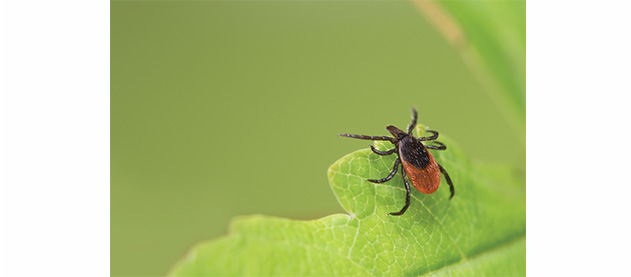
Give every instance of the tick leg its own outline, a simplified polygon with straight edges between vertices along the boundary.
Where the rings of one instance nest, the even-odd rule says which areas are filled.
[[[450,190],[451,194],[449,199],[453,198],[454,194],[455,194],[455,190],[452,182],[448,174],[444,168],[439,164],[437,162],[438,168],[439,166],[440,171],[444,176],[447,182],[450,187]]]
[[[426,132],[434,133],[432,134],[434,135],[427,137],[423,137],[417,138],[422,141],[436,140],[434,139],[438,138],[439,134],[437,131],[431,130],[426,130]]]
[[[432,145],[426,145],[425,144],[426,148],[436,150],[446,150],[447,148],[442,142],[434,141],[430,141],[433,143],[438,144],[438,146]]]
[[[341,134],[337,135],[340,136],[352,138],[367,140],[372,140],[389,141],[393,144],[396,144],[396,140],[393,138],[385,136],[368,136],[364,135],[348,134]]]
[[[370,179],[365,180],[374,183],[383,183],[392,179],[394,175],[395,175],[398,168],[399,164],[401,161],[398,157],[395,161],[394,167],[392,171],[388,176],[380,180]]]
[[[404,207],[398,212],[394,213],[389,213],[389,215],[398,216],[403,215],[410,205],[410,198],[411,196],[410,187],[406,178],[406,174],[404,168],[402,167],[401,171],[404,182],[406,189],[406,203]]]
[[[375,148],[371,145],[369,145],[372,151],[375,153],[379,155],[390,155],[394,153],[394,152],[398,149],[394,148],[390,150],[384,151],[380,151]]]
[[[412,132],[415,126],[416,126],[417,120],[417,112],[413,107],[412,110],[412,115],[413,113],[412,121],[408,128],[408,135],[412,135]]]

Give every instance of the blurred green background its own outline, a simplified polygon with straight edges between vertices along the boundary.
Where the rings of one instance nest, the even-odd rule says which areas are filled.
[[[493,95],[487,92],[460,54],[411,2],[359,1],[111,1],[111,276],[163,276],[195,243],[225,234],[231,218],[238,215],[262,214],[299,219],[312,219],[343,211],[332,194],[326,176],[328,166],[347,153],[367,146],[369,142],[336,137],[343,132],[386,136],[385,126],[391,124],[405,128],[410,120],[410,107],[419,109],[419,121],[455,139],[472,159],[511,164],[525,171],[525,129],[520,133],[502,111]],[[524,2],[512,2],[520,9],[526,10]]]

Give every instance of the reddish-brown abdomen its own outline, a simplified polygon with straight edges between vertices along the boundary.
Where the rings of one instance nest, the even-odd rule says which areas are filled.
[[[430,194],[434,192],[438,189],[440,182],[440,170],[431,153],[427,152],[429,156],[429,164],[424,168],[417,168],[406,160],[402,158],[401,161],[404,168],[412,184],[416,189],[422,193],[426,194]]]

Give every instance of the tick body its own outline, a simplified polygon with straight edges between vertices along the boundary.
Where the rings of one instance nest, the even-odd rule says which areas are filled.
[[[397,154],[398,158],[394,161],[393,171],[385,178],[376,180],[368,179],[367,181],[375,183],[383,183],[392,179],[397,172],[400,164],[402,164],[401,173],[406,189],[406,202],[404,207],[398,212],[389,213],[389,215],[400,216],[409,208],[411,195],[410,188],[406,175],[407,175],[414,188],[422,193],[427,194],[433,193],[438,189],[440,182],[440,173],[444,175],[447,182],[450,187],[450,199],[454,196],[455,192],[453,184],[447,172],[441,165],[437,163],[428,149],[437,150],[446,150],[446,146],[442,143],[434,140],[438,137],[438,132],[431,130],[427,130],[432,136],[417,138],[413,136],[412,132],[416,125],[417,117],[416,109],[412,109],[413,117],[406,133],[395,126],[390,125],[386,127],[393,137],[381,136],[371,136],[348,134],[340,134],[339,136],[368,140],[376,140],[389,141],[396,147],[386,151],[380,151],[370,145],[371,150],[376,154],[381,155],[386,155]],[[437,145],[424,145],[422,141],[432,142]]]

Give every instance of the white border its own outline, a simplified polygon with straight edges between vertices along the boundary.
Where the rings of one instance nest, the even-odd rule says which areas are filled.
[[[2,48],[0,64],[2,70],[0,108],[2,125],[0,133],[2,144],[0,152],[1,166],[0,184],[1,242],[0,276],[109,276],[109,1],[3,1],[0,10],[2,34],[0,44]]]
[[[631,81],[630,4],[624,1],[527,1],[527,271],[530,276],[620,276],[628,274],[628,251],[631,246],[630,201],[631,197],[630,164]]]

